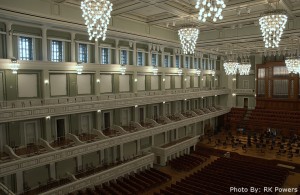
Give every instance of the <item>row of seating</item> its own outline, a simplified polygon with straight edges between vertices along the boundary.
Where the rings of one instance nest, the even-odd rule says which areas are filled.
[[[224,158],[219,158],[211,164],[206,167],[200,171],[198,171],[165,189],[160,190],[161,194],[169,195],[178,194],[231,194],[234,192],[230,191],[230,187],[242,187],[247,188],[254,187],[262,189],[266,186],[271,187],[279,187],[283,185],[283,183],[288,175],[288,171],[285,170],[278,167],[266,165],[260,162],[253,162],[252,160],[246,159],[241,160]],[[250,191],[247,192],[244,194],[250,194]]]
[[[170,160],[168,163],[171,167],[173,169],[180,171],[189,171],[194,168],[203,163],[205,161],[201,158],[200,158],[190,155],[184,155],[174,159]]]
[[[126,176],[95,186],[94,185],[94,189],[90,188],[88,188],[84,190],[80,190],[76,192],[69,193],[69,195],[110,195],[112,194],[117,195],[125,195],[140,194],[145,192],[152,188],[156,187],[170,180],[171,180],[171,176],[155,169],[151,168],[143,171]]]

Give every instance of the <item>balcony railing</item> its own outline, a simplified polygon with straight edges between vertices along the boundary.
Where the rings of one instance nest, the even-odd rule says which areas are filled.
[[[237,95],[254,95],[255,93],[255,89],[234,89],[233,88],[232,93],[235,93]]]
[[[111,94],[96,96],[91,96],[85,97],[85,100],[83,101],[82,97],[56,98],[43,100],[44,103],[25,104],[28,106],[17,106],[13,107],[12,103],[6,102],[1,102],[1,104],[10,104],[10,106],[2,107],[0,110],[0,122],[6,122],[39,118],[50,116],[64,115],[71,114],[101,110],[113,109],[127,107],[131,107],[137,105],[145,105],[150,104],[161,103],[164,101],[174,101],[186,99],[190,99],[210,96],[227,94],[231,91],[228,89],[223,89],[203,91],[198,88],[196,89],[184,89],[166,91],[146,92],[142,92],[126,94]],[[31,100],[34,101],[43,101],[41,100]]]
[[[136,132],[124,134],[119,136],[114,137],[80,145],[75,146],[38,155],[19,159],[1,164],[0,165],[0,175],[7,175],[12,174],[19,171],[26,170],[52,163],[75,157],[81,155],[94,152],[118,145],[126,143],[144,138],[158,134],[174,129],[189,125],[228,113],[231,110],[228,108],[224,108],[220,110],[206,114],[171,122],[164,125],[161,125],[146,129],[143,129]]]
[[[89,187],[115,179],[131,172],[135,172],[138,169],[153,167],[154,158],[154,154],[152,153],[147,155],[128,162],[107,170],[101,172],[90,176],[88,177],[82,178],[73,182],[46,192],[42,193],[45,195],[49,194],[50,195],[55,195],[68,194],[68,193]]]

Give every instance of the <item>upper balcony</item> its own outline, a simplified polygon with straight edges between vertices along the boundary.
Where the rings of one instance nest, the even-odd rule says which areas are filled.
[[[67,97],[61,98],[41,99],[14,101],[0,102],[0,122],[6,122],[39,118],[50,116],[54,116],[87,112],[102,110],[113,109],[138,105],[143,105],[173,101],[211,96],[229,94],[230,90],[226,88],[210,90],[201,90],[198,88],[194,89],[183,89],[160,91],[151,91],[132,93],[109,94],[79,97]]]
[[[110,133],[106,135],[102,131],[96,130],[92,131],[97,135],[97,139],[88,140],[85,142],[79,139],[78,136],[69,133],[67,139],[71,140],[72,145],[67,147],[57,147],[55,148],[44,140],[41,140],[41,144],[48,150],[43,153],[41,152],[32,156],[18,156],[10,147],[6,147],[7,151],[14,160],[0,164],[0,175],[7,175],[20,171],[30,169],[51,163],[60,161],[85,154],[98,151],[107,148],[122,144],[152,136],[174,129],[192,124],[225,114],[229,112],[230,108],[214,108],[212,107],[208,109],[200,109],[193,111],[187,111],[190,117],[186,117],[181,113],[176,114],[177,119],[176,120],[171,117],[159,117],[166,122],[162,123],[159,123],[151,119],[147,119],[146,123],[150,125],[144,126],[136,122],[131,125],[136,130],[128,131],[121,127],[117,126],[112,127],[113,130],[120,132],[120,134],[114,135]]]
[[[233,93],[237,95],[255,95],[255,89],[233,89],[232,92]]]

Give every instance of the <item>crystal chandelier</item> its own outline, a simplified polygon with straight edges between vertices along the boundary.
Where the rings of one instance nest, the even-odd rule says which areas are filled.
[[[221,20],[223,19],[222,12],[222,8],[223,10],[226,6],[226,5],[223,0],[197,0],[197,2],[195,6],[196,9],[199,9],[199,13],[198,20],[203,21],[201,22],[206,22],[207,18],[208,17],[213,18],[213,21],[216,22],[218,18],[219,19]]]
[[[85,25],[87,25],[88,32],[89,36],[89,38],[91,41],[94,37],[96,41],[100,38],[102,37],[103,42],[106,38],[107,24],[108,26],[111,17],[111,13],[113,4],[108,0],[84,0],[82,1],[81,2],[81,8],[83,13],[82,16],[83,17],[85,21]]]
[[[153,75],[157,75],[158,74],[158,70],[157,66],[153,66],[152,72],[153,70]]]
[[[294,56],[290,56],[292,57],[287,57],[285,61],[286,66],[289,73],[293,73],[295,74],[300,73],[300,57]]]
[[[242,63],[238,65],[238,70],[240,75],[249,75],[250,73],[251,64],[248,62],[242,62]]]
[[[188,28],[183,28],[179,30],[178,29],[178,34],[180,39],[184,55],[185,54],[193,54],[196,46],[196,42],[198,38],[199,33],[199,29],[198,29],[194,27],[186,27]]]
[[[233,60],[228,60],[226,61],[225,61],[223,65],[225,70],[226,75],[235,75],[237,72],[238,67],[239,63],[237,61]]]
[[[266,49],[267,48],[272,47],[272,48],[277,47],[279,47],[279,43],[288,18],[285,10],[275,9],[277,10],[269,10],[263,13],[260,19],[259,20],[260,27],[265,44]],[[278,5],[279,0],[276,2]],[[270,3],[272,2],[269,0],[269,4]]]

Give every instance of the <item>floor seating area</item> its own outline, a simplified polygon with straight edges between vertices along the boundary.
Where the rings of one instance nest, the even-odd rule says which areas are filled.
[[[86,142],[90,142],[95,141],[95,140],[97,136],[97,135],[85,133],[82,133],[77,135],[80,140],[81,141]]]
[[[174,169],[178,171],[189,171],[201,164],[205,161],[205,159],[196,157],[191,155],[184,155],[174,159],[168,161],[168,165],[170,165],[172,169]]]
[[[245,114],[247,110],[248,109],[242,108],[231,108],[231,110],[226,121],[226,123],[230,125],[231,129],[236,129],[237,125],[242,121]]]
[[[114,137],[118,136],[122,134],[121,132],[115,129],[111,128],[107,128],[103,130],[102,129],[102,133],[106,136],[110,137]]]
[[[55,139],[52,143],[49,144],[54,148],[60,148],[62,149],[74,146],[74,142],[71,140],[64,137],[58,137],[56,141]]]
[[[231,186],[240,187],[255,187],[263,189],[263,187],[267,186],[272,187],[270,186],[278,187],[282,186],[285,180],[289,173],[288,171],[279,167],[273,166],[259,162],[254,161],[251,157],[250,158],[240,159],[224,158],[220,158],[204,168],[200,171],[195,172],[195,173],[168,187],[164,189],[160,190],[160,194],[168,195],[172,194],[233,194],[229,192]]]
[[[80,190],[76,192],[69,193],[69,195],[110,195],[112,194],[117,195],[125,195],[140,194],[145,192],[152,188],[156,187],[170,180],[171,180],[171,176],[155,169],[151,168],[143,171],[126,176],[95,186],[92,189],[91,187],[84,190]]]

